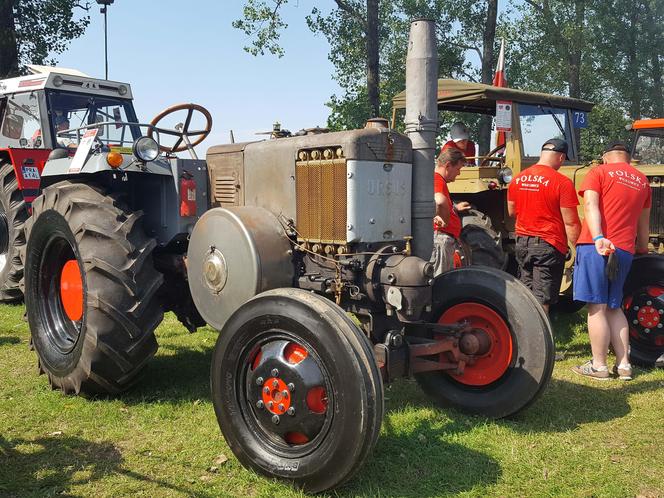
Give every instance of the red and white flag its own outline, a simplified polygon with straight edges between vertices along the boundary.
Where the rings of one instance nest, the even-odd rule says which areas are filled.
[[[501,41],[501,46],[498,60],[495,74],[493,80],[493,86],[502,87],[507,87],[507,81],[505,75],[505,41],[503,38]],[[505,145],[506,140],[505,137],[505,132],[499,131],[496,135],[496,146]]]

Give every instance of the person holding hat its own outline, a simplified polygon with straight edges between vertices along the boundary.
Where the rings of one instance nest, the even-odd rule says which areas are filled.
[[[573,283],[574,299],[588,303],[588,328],[593,358],[584,364],[573,368],[575,373],[603,381],[610,378],[607,363],[608,346],[612,345],[616,358],[613,374],[623,380],[631,380],[632,370],[628,357],[629,329],[627,320],[621,308],[623,296],[623,286],[630,269],[634,253],[648,253],[649,221],[651,202],[651,190],[647,177],[631,165],[627,146],[621,142],[611,142],[603,153],[603,164],[592,168],[585,177],[578,193],[583,197],[585,214],[582,230],[577,243]]]
[[[569,243],[575,245],[581,226],[577,210],[578,201],[572,181],[557,171],[562,165],[567,156],[568,143],[560,139],[551,139],[544,143],[538,163],[527,168],[513,179],[508,188],[508,214],[516,219],[515,230],[517,234],[515,252],[521,281],[529,288],[548,313],[550,305],[557,302]]]
[[[469,165],[475,165],[476,147],[475,143],[470,140],[470,133],[466,125],[462,122],[455,122],[450,129],[450,135],[451,139],[445,143],[441,149],[441,152],[448,149],[458,150],[463,153],[466,158],[466,163]]]
[[[440,152],[434,174],[434,197],[436,208],[436,214],[433,220],[434,236],[434,246],[431,260],[434,265],[434,275],[436,276],[457,266],[463,264],[464,252],[459,240],[462,226],[458,212],[470,209],[470,204],[464,201],[455,205],[451,199],[447,184],[454,181],[464,163],[465,158],[461,151],[454,149],[447,149]],[[455,264],[455,253],[460,254],[458,263]]]

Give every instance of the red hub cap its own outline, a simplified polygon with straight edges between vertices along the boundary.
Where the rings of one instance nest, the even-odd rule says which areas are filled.
[[[464,303],[453,306],[442,314],[437,322],[444,323],[468,322],[472,328],[484,331],[489,337],[491,344],[488,352],[478,357],[474,363],[465,365],[463,374],[459,375],[448,372],[457,382],[471,386],[483,386],[493,383],[502,377],[507,370],[511,362],[513,353],[513,346],[512,337],[508,326],[504,319],[493,309],[478,303]]]
[[[68,318],[73,321],[78,321],[82,318],[83,312],[83,286],[81,274],[77,260],[68,260],[63,267],[60,278],[60,296],[64,310]]]
[[[282,415],[286,413],[291,403],[291,394],[286,383],[280,378],[273,377],[264,382],[263,389],[262,399],[267,410],[276,415]]]

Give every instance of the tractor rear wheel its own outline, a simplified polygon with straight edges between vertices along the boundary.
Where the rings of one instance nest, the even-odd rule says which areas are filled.
[[[8,303],[20,301],[23,295],[19,287],[24,272],[24,268],[20,253],[26,241],[24,226],[29,215],[25,201],[19,188],[15,172],[11,163],[5,159],[0,158],[0,302]]]
[[[502,247],[500,234],[495,230],[489,217],[485,214],[475,209],[471,209],[461,213],[462,230],[460,237],[463,243],[470,247],[471,253],[471,263],[474,265],[482,265],[500,269],[504,269],[507,263],[507,257]]]
[[[323,297],[298,289],[277,289],[262,293],[248,301],[231,316],[220,334],[214,351],[211,372],[212,399],[221,430],[231,449],[242,464],[268,476],[289,480],[311,492],[318,492],[337,486],[348,479],[359,469],[370,453],[378,437],[383,415],[383,393],[382,380],[369,341],[342,309]]]
[[[630,327],[630,361],[635,364],[647,367],[658,365],[664,355],[664,256],[654,254],[635,258],[624,286],[624,295],[623,308]]]
[[[116,393],[131,386],[141,369],[157,350],[154,331],[164,316],[156,295],[163,279],[153,266],[152,257],[155,241],[144,234],[140,213],[131,211],[102,189],[85,184],[64,181],[46,188],[33,204],[33,214],[26,224],[28,239],[26,254],[25,299],[33,344],[38,356],[41,371],[47,373],[51,385],[68,393]]]
[[[524,285],[507,273],[488,268],[470,267],[445,273],[438,277],[434,284],[434,306],[431,320],[445,324],[469,322],[472,327],[483,330],[490,338],[491,344],[489,351],[476,360],[474,364],[467,364],[461,375],[439,371],[417,374],[416,379],[424,390],[443,406],[456,408],[462,411],[495,418],[510,416],[529,406],[541,393],[549,382],[553,370],[555,353],[551,327],[544,311]]]

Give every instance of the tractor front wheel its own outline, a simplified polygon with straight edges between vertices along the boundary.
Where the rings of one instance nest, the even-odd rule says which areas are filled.
[[[8,303],[20,301],[23,296],[19,286],[23,277],[24,269],[20,253],[26,241],[24,230],[25,222],[29,216],[26,204],[19,188],[14,168],[10,162],[0,157],[0,302]]]
[[[550,379],[553,370],[555,353],[551,327],[544,311],[524,285],[507,273],[490,268],[472,267],[447,272],[436,278],[433,290],[434,307],[431,319],[442,324],[467,322],[473,328],[484,332],[490,343],[489,349],[471,364],[466,364],[462,374],[457,374],[437,371],[417,374],[416,378],[423,390],[444,406],[453,407],[465,412],[496,418],[510,416],[524,409],[540,395]]]
[[[377,439],[383,416],[383,394],[382,381],[369,341],[342,309],[323,297],[298,289],[277,289],[260,294],[248,301],[232,315],[221,332],[214,351],[211,372],[212,398],[219,425],[229,446],[241,463],[267,476],[289,480],[311,492],[318,492],[337,486],[348,479],[359,469],[370,453]]]
[[[156,295],[163,278],[153,267],[152,257],[155,241],[144,234],[141,221],[142,214],[130,211],[111,195],[91,185],[64,181],[46,188],[33,204],[33,214],[26,224],[28,239],[26,254],[25,299],[33,344],[39,358],[40,370],[46,373],[52,386],[68,393],[116,393],[129,387],[136,379],[141,369],[157,350],[154,330],[164,317]]]

